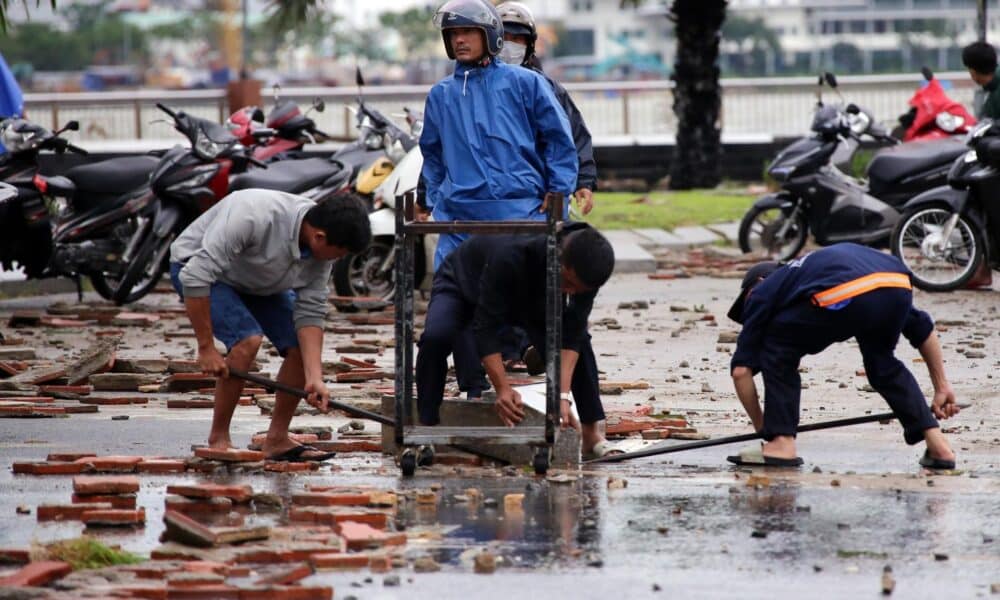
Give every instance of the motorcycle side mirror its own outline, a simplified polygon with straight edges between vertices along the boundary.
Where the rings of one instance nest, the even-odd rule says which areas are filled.
[[[822,74],[821,73],[818,77],[817,84],[820,87],[822,87],[824,83],[824,78]]]
[[[861,110],[858,106],[852,103],[846,107],[845,111],[849,114],[853,114],[855,115],[860,114]]]
[[[364,87],[365,83],[360,67],[356,65],[356,84],[360,87]]]
[[[322,113],[325,109],[325,101],[321,98],[315,97],[312,104],[314,109],[318,112]]]
[[[280,99],[280,92],[281,88],[280,84],[276,83],[272,87],[272,92],[273,98],[275,103],[278,103]]]
[[[836,89],[838,85],[836,77],[833,73],[829,72],[824,72],[823,78],[827,84],[832,88]]]
[[[925,80],[929,82],[934,79],[933,73],[929,67],[923,66],[921,69],[921,73]]]
[[[80,123],[75,120],[71,120],[64,126],[63,130],[74,131],[79,131],[80,127]]]

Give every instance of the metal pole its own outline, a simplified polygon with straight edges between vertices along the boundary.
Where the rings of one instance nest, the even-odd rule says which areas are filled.
[[[394,436],[397,446],[401,446],[403,442],[404,415],[406,411],[405,396],[404,391],[408,381],[408,376],[405,370],[404,349],[404,328],[403,317],[404,293],[402,284],[406,267],[405,257],[403,250],[405,239],[403,209],[407,200],[405,194],[396,197],[395,228],[394,244],[396,251],[394,270],[394,280],[397,284],[394,295],[395,362],[395,387],[394,391],[395,409],[395,427]]]
[[[558,228],[563,216],[563,195],[550,192],[547,196],[548,204],[546,246],[546,403],[545,438],[549,444],[554,443],[560,415],[562,318],[562,306],[560,249],[558,239]]]
[[[987,37],[987,11],[986,0],[977,0],[977,32],[979,41],[985,42]]]

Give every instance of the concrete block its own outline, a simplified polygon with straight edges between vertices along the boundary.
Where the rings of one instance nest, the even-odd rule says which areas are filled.
[[[692,227],[679,227],[674,229],[672,233],[683,241],[686,246],[699,246],[712,244],[720,240],[720,236],[704,227],[696,226]]]
[[[682,239],[675,235],[661,228],[643,228],[630,230],[641,238],[637,243],[644,248],[673,248],[682,247],[685,245]]]
[[[730,243],[738,243],[739,222],[732,222],[730,223],[720,223],[707,225],[706,229],[715,233]]]

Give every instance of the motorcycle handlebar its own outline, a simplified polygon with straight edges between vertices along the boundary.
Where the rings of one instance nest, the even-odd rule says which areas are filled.
[[[171,109],[160,102],[156,103],[156,107],[166,113],[173,118],[177,119],[177,114]]]
[[[247,159],[250,163],[260,168],[267,169],[268,167],[267,163],[263,162],[251,156],[248,156]]]
[[[89,153],[88,151],[71,143],[67,143],[66,148],[70,151],[82,155],[88,155]]]

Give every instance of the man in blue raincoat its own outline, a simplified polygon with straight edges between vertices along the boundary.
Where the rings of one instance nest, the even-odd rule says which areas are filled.
[[[5,61],[2,55],[0,55],[0,120],[15,116],[22,116],[24,105],[22,92],[14,76]],[[0,155],[7,150],[0,144]]]
[[[422,175],[426,184],[426,206],[436,221],[543,219],[543,197],[550,191],[569,197],[577,187],[578,158],[569,123],[548,82],[540,74],[495,59],[503,44],[503,27],[495,8],[483,0],[450,0],[439,9],[433,20],[441,30],[447,55],[458,62],[454,74],[435,84],[426,102],[420,145],[424,160]],[[435,267],[468,236],[459,234],[441,235],[435,255]]]

